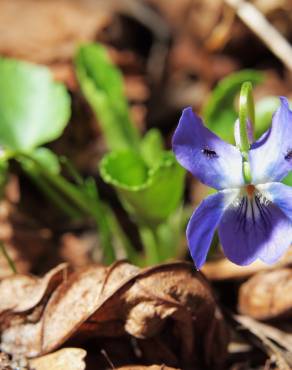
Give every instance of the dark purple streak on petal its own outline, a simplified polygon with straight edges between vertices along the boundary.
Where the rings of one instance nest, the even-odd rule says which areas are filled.
[[[219,225],[219,235],[225,255],[233,262],[239,265],[248,265],[258,258],[269,264],[277,261],[289,246],[292,239],[292,223],[280,209],[274,204],[268,201],[259,194],[251,199],[247,197],[243,197],[240,203],[236,208],[232,204],[224,214]]]
[[[278,206],[291,221],[292,223],[292,187],[286,185],[281,183],[269,183],[261,185],[258,185],[259,192],[260,190],[266,198],[269,199]]]

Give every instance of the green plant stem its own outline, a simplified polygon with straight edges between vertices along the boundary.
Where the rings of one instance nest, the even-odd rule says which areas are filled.
[[[65,200],[63,196],[57,191],[46,181],[44,181],[42,177],[24,168],[23,169],[25,172],[39,188],[42,192],[46,194],[52,201],[52,202],[64,212],[72,219],[78,219],[82,217],[84,215],[78,209],[74,207],[66,200]]]
[[[144,249],[145,250],[146,262],[147,265],[153,265],[161,262],[161,258],[159,252],[159,245],[158,236],[156,231],[154,228],[150,228],[145,226],[139,228],[139,230]]]
[[[116,255],[114,247],[112,243],[112,236],[111,238],[112,232],[110,226],[108,215],[106,211],[106,206],[102,204],[97,193],[95,199],[90,198],[94,204],[94,208],[91,209],[91,214],[99,228],[102,247],[103,249],[103,256],[105,264],[109,264],[113,263],[116,259]]]
[[[69,159],[64,156],[61,156],[60,158],[60,162],[65,168],[68,172],[68,173],[74,180],[78,185],[82,185],[83,183],[83,179],[78,172],[73,164]]]
[[[49,172],[36,160],[26,153],[22,153],[16,156],[21,162],[21,158],[30,159],[36,166],[38,172],[54,187],[63,194],[79,209],[85,214],[90,215],[95,221],[99,229],[104,257],[104,261],[107,265],[115,261],[115,253],[114,248],[111,242],[111,232],[102,208],[98,201],[93,201],[92,197],[90,197],[77,187],[72,184],[60,175]]]
[[[255,110],[252,92],[252,85],[249,81],[242,84],[240,93],[239,106],[239,113],[240,135],[240,149],[243,153],[247,153],[250,147],[247,130],[247,125],[248,119],[253,129],[255,122]]]
[[[0,243],[0,249],[8,264],[13,272],[13,273],[17,273],[17,270],[15,265],[13,261],[9,255],[7,251],[3,242],[1,240]]]
[[[240,93],[239,106],[239,129],[240,139],[239,148],[242,154],[243,160],[243,173],[244,179],[246,183],[250,183],[252,179],[251,178],[250,166],[248,156],[248,152],[250,148],[250,144],[248,136],[247,127],[248,121],[250,124],[253,132],[255,121],[255,110],[253,97],[252,90],[252,85],[249,81],[242,84]]]

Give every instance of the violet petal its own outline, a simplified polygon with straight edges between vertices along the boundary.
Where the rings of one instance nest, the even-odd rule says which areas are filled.
[[[218,225],[226,207],[237,197],[239,191],[233,190],[224,190],[226,191],[221,191],[204,199],[190,218],[187,228],[187,236],[190,252],[195,264],[198,269],[205,263],[206,257],[215,231]]]
[[[273,117],[271,127],[258,141],[253,144],[249,153],[249,157],[253,183],[258,184],[276,181],[281,181],[292,169],[292,111],[290,111],[288,102],[286,98],[282,97],[281,100],[281,105],[275,113]]]
[[[277,205],[267,200],[263,200],[262,196],[256,196],[252,201],[247,197],[243,197],[240,203],[236,206],[232,205],[227,209],[222,218],[218,228],[220,240],[225,254],[231,261],[239,265],[248,265],[258,258],[267,263],[275,263],[289,246],[292,239],[292,223]]]
[[[229,188],[234,188],[239,187],[244,184],[242,172],[242,157],[240,151],[234,146],[225,142],[204,126],[201,120],[197,115],[193,113],[192,108],[186,108],[183,112],[176,130],[173,137],[173,150],[179,163],[188,170],[202,182],[209,186],[219,190]]]

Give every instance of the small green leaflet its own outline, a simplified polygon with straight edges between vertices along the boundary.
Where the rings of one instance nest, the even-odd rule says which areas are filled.
[[[118,69],[110,60],[104,47],[98,44],[89,44],[80,47],[75,58],[76,72],[81,89],[88,102],[95,113],[98,121],[100,124],[108,146],[109,150],[117,150],[129,148],[138,148],[139,136],[137,131],[132,123],[130,118],[128,104],[124,92],[123,79],[121,73]]]
[[[3,148],[15,151],[29,151],[38,146],[56,139],[61,135],[70,117],[70,99],[65,87],[62,84],[54,82],[51,73],[47,68],[12,59],[0,58],[0,144]]]

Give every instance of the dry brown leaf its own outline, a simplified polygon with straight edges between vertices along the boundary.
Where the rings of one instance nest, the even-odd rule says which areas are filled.
[[[0,295],[2,298],[0,302],[0,322],[1,320],[1,314],[8,311],[13,311],[13,313],[18,313],[30,310],[37,305],[48,291],[53,291],[60,283],[63,279],[67,268],[67,264],[60,264],[60,265],[48,272],[42,279],[34,277],[30,275],[24,275],[16,274],[10,277],[0,280]]]
[[[267,265],[260,261],[257,261],[247,266],[239,266],[234,264],[226,258],[221,258],[214,261],[208,261],[202,268],[202,272],[206,275],[208,279],[215,281],[226,280],[243,279],[249,277],[255,273],[264,269],[267,269]]]
[[[26,59],[35,62],[49,64],[59,61],[64,61],[72,58],[76,44],[85,41],[94,40],[98,33],[109,22],[109,15],[102,6],[100,2],[89,0],[45,0],[41,1],[35,0],[0,0],[0,54],[7,56]],[[15,16],[18,14],[22,16]]]
[[[292,298],[291,294],[292,284],[292,268],[282,268],[271,271],[260,273],[251,278],[241,286],[239,293],[239,311],[244,314],[260,320],[270,319],[285,316],[291,317],[292,313]]]
[[[177,34],[183,30],[199,39],[205,39],[213,29],[215,25],[220,17],[222,6],[222,0],[183,0],[179,1],[173,0],[147,0],[148,3],[158,8],[163,16],[167,19],[170,26],[172,26]]]
[[[228,336],[221,314],[217,307],[207,282],[199,272],[195,271],[191,265],[186,263],[177,263],[167,264],[141,270],[125,262],[118,262],[107,268],[100,266],[92,266],[70,275],[67,280],[62,282],[49,299],[40,318],[34,322],[28,317],[26,322],[11,321],[11,325],[3,331],[1,347],[5,352],[31,357],[41,355],[52,351],[74,336],[115,337],[130,335],[138,340],[141,351],[149,364],[152,355],[152,363],[166,363],[171,366],[192,366],[195,370],[207,365],[219,369],[225,360]],[[177,344],[176,348],[169,347],[169,338]],[[164,339],[163,334],[168,330],[169,334]]]
[[[292,249],[289,249],[275,265],[270,266],[258,260],[247,266],[239,266],[233,263],[226,258],[221,258],[217,260],[213,261],[208,261],[202,268],[202,272],[206,275],[209,280],[219,281],[224,280],[245,279],[259,272],[272,270],[292,265]]]
[[[171,368],[167,366],[163,365],[158,365],[146,366],[136,365],[138,366],[133,365],[135,366],[127,366],[116,368],[116,370],[180,370],[176,368]]]
[[[86,351],[82,349],[76,348],[65,348],[50,354],[30,360],[29,365],[35,370],[85,370],[85,365],[84,358],[86,355]]]
[[[116,264],[112,275],[110,270],[102,266],[94,266],[86,268],[73,274],[59,286],[52,296],[47,305],[41,320],[32,324],[30,319],[28,323],[18,323],[5,330],[3,334],[6,338],[1,347],[7,352],[14,353],[18,355],[24,355],[31,357],[50,352],[61,344],[75,332],[77,331],[79,327],[96,309],[99,303],[101,296],[101,291],[110,278],[110,285],[106,288],[110,290],[116,286],[114,285],[123,282],[123,277],[119,272],[119,267],[122,266],[125,278],[128,276],[128,269],[137,271],[137,268],[128,264]]]
[[[29,366],[27,359],[23,357],[23,358],[14,359],[6,353],[0,352],[0,369],[3,370],[31,370],[31,368]]]

